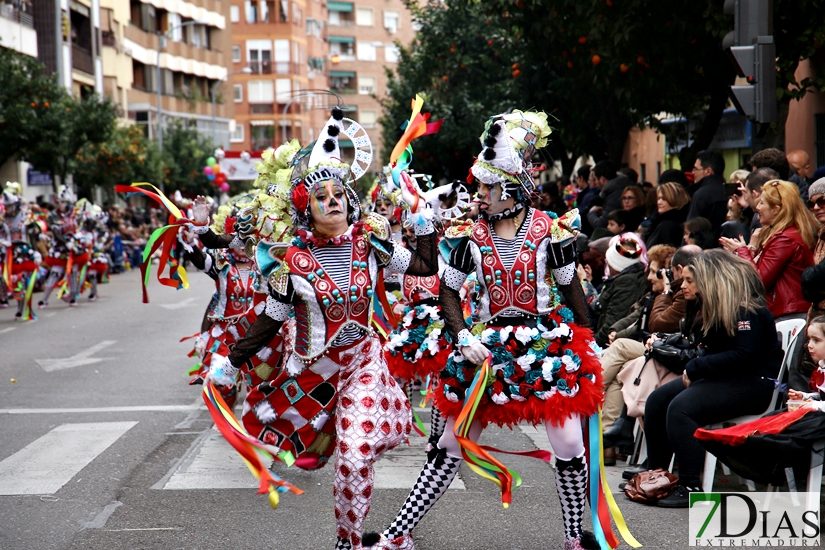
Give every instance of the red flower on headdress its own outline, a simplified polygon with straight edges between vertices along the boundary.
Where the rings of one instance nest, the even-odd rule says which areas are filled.
[[[298,212],[302,214],[306,212],[309,200],[309,196],[307,190],[306,185],[302,184],[297,184],[294,188],[292,192],[292,200],[295,207]]]

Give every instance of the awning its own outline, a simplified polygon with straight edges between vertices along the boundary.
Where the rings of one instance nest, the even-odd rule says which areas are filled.
[[[344,148],[351,148],[353,147],[353,143],[351,140],[347,139],[339,139],[339,147]]]
[[[330,43],[352,43],[356,42],[354,37],[331,36],[329,36],[328,39]]]
[[[345,12],[353,12],[353,3],[349,2],[332,1],[328,1],[328,11]]]
[[[253,126],[273,126],[275,125],[273,120],[251,120],[250,123]]]
[[[330,78],[331,77],[349,77],[351,78],[356,76],[356,73],[353,71],[335,71],[331,70],[329,73]]]

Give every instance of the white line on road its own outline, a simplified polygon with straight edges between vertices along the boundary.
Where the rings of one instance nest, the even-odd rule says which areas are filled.
[[[7,327],[7,328],[0,330],[0,334],[7,333],[16,330],[17,327]]]
[[[52,372],[57,370],[61,370],[97,363],[111,358],[95,358],[91,356],[116,343],[116,341],[110,341],[106,340],[95,345],[72,356],[67,358],[47,359],[36,359],[35,361],[47,372]]]
[[[196,299],[197,298],[191,297],[183,300],[179,302],[171,304],[162,304],[159,306],[169,310],[173,310],[180,309],[192,306]]]
[[[214,428],[208,430],[190,446],[189,450],[170,471],[170,475],[153,486],[154,489],[177,490],[254,488],[258,486],[258,482],[251,474],[240,456]]]
[[[375,489],[408,489],[414,486],[427,457],[425,450],[427,439],[412,433],[409,439],[409,445],[403,443],[394,449],[385,453],[375,464]],[[462,490],[466,489],[459,473],[450,485],[449,490]]]
[[[84,413],[104,413],[127,412],[185,412],[200,409],[204,410],[207,408],[203,405],[192,404],[190,405],[172,405],[140,406],[102,407],[76,408],[52,408],[28,409],[24,408],[18,409],[0,409],[0,415],[5,414],[61,414]]]
[[[0,463],[0,495],[17,495],[30,494],[34,495],[53,494],[69,481],[87,465],[137,423],[136,421],[121,422],[64,424],[55,428]]]

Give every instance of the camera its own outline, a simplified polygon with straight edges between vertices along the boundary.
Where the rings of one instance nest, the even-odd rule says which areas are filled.
[[[671,268],[662,268],[657,271],[657,277],[658,279],[662,279],[666,277],[668,281],[673,281],[673,273]]]

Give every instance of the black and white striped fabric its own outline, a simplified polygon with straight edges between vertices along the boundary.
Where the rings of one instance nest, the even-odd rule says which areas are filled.
[[[516,235],[513,239],[505,239],[497,235],[494,230],[492,224],[490,227],[493,241],[499,256],[505,268],[509,271],[514,264],[523,240],[530,225],[533,213],[533,209],[528,209],[528,212]]]
[[[349,288],[349,282],[352,260],[352,242],[347,242],[337,246],[311,247],[311,251],[326,273],[339,289],[344,289],[345,293]],[[340,333],[333,342],[333,347],[347,346],[362,337],[362,332],[354,326],[349,326]]]

